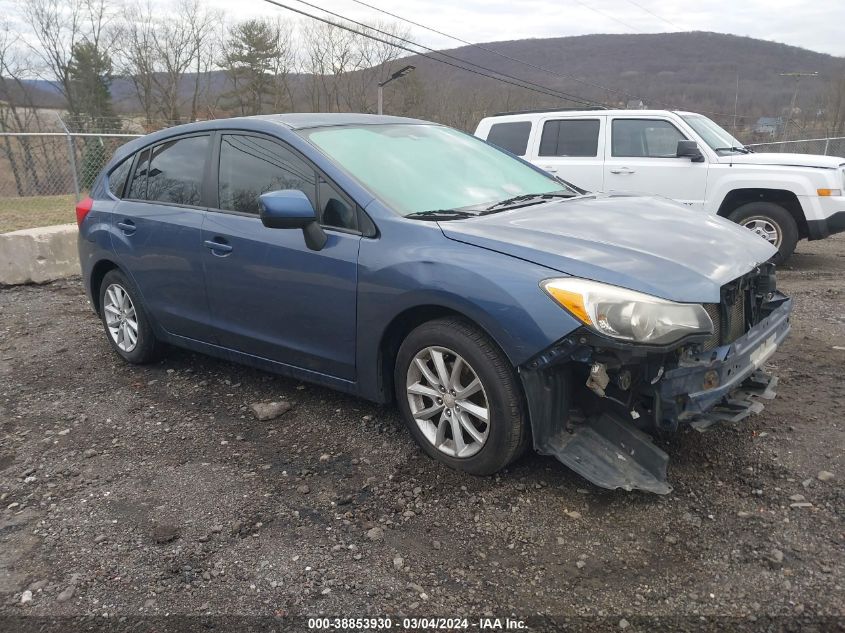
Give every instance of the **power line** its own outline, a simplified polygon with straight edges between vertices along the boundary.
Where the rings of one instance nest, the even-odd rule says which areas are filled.
[[[364,28],[407,43],[411,45],[419,47],[432,53],[485,71],[491,72],[516,81],[544,90],[565,95],[566,99],[582,103],[588,103],[592,105],[603,105],[586,99],[568,94],[556,89],[495,70],[486,67],[456,56],[435,49],[395,34],[347,17],[327,9],[318,6],[306,0],[294,0],[297,2],[316,9],[333,16]]]
[[[593,82],[589,81],[577,76],[558,72],[542,66],[516,58],[487,47],[438,30],[367,3],[362,0],[352,0],[353,2],[417,27],[489,53],[508,60],[559,78],[568,79],[608,92],[619,94],[627,98],[641,98],[622,90],[612,88]]]
[[[580,0],[574,0],[575,3],[604,17],[614,21],[639,34],[640,29],[636,28],[617,18],[596,8],[591,6]]]
[[[638,99],[645,103],[649,101],[670,110],[681,109],[674,105],[652,99],[647,99],[619,88],[613,88],[592,82],[576,76],[557,72],[546,67],[540,66],[505,54],[480,44],[469,41],[404,17],[392,12],[378,7],[361,0],[351,0],[355,3],[409,24],[447,38],[478,49],[508,60],[561,78],[565,78],[609,92],[618,94],[628,99]],[[720,112],[701,110],[696,110],[698,113],[724,117],[736,117],[737,113],[729,114]],[[737,115],[744,118],[754,118],[749,115]],[[588,9],[593,9],[587,5],[580,3]]]
[[[595,106],[606,107],[602,104],[572,95],[521,79],[454,57],[457,61],[474,66],[482,71],[456,64],[430,55],[400,44],[395,41],[386,40],[350,27],[284,4],[275,0],[264,0],[265,2],[370,39],[380,42],[440,63],[524,89],[587,106]],[[405,41],[412,45],[424,48],[428,48],[417,43],[380,30],[316,6],[307,2],[303,3],[345,20],[362,26],[369,30],[379,32],[397,40]],[[435,53],[450,57],[446,54],[439,53],[433,49],[427,49]]]
[[[652,11],[646,7],[640,4],[634,0],[626,0],[631,4],[639,8],[645,12],[673,27],[683,31],[684,29],[678,25]]]

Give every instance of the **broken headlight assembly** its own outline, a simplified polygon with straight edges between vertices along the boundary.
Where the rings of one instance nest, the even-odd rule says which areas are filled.
[[[543,281],[540,285],[548,295],[580,321],[598,333],[617,339],[637,343],[661,345],[671,344],[691,334],[710,334],[714,331],[712,321],[702,304],[679,303],[615,286],[578,278],[555,278]]]

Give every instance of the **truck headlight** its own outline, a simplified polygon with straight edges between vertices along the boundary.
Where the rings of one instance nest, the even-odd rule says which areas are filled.
[[[579,320],[599,333],[623,340],[649,344],[669,344],[691,334],[707,334],[713,332],[713,324],[702,304],[678,303],[619,287],[578,278],[555,278],[541,282],[541,286],[549,296]]]

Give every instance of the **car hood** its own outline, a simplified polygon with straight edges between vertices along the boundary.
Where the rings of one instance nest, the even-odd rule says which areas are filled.
[[[668,199],[617,195],[588,196],[539,204],[468,219],[440,222],[441,229],[447,238],[495,251],[535,263],[565,274],[607,283],[682,302],[719,302],[722,285],[748,272],[777,252],[770,244],[750,231],[722,218],[691,210]]]
[[[720,157],[719,162],[740,165],[766,165],[836,169],[845,163],[845,158],[840,157],[806,154],[774,153],[752,153],[748,154],[738,154]]]

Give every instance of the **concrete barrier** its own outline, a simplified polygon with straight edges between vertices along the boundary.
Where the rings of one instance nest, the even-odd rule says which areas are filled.
[[[0,234],[0,284],[9,285],[32,283],[42,283],[81,274],[77,246],[78,229],[74,223],[54,226],[27,229]]]

